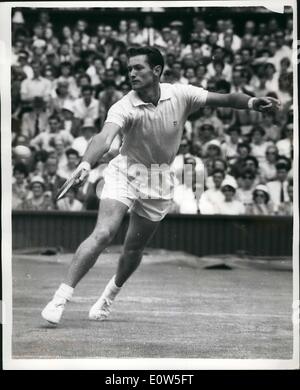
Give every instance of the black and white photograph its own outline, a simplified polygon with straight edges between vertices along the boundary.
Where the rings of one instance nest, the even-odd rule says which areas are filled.
[[[2,192],[3,360],[5,369],[225,369],[299,369],[298,93],[297,4],[292,0],[277,2],[181,2],[52,2],[7,3],[1,7],[1,158]]]

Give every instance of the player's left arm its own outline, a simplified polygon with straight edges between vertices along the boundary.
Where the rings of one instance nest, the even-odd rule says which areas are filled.
[[[249,95],[241,93],[235,93],[223,94],[212,92],[208,92],[206,101],[205,105],[213,107],[229,107],[237,109],[251,109],[262,112],[275,111],[279,109],[280,105],[280,100],[270,97],[262,97],[258,98],[254,97],[250,97]]]

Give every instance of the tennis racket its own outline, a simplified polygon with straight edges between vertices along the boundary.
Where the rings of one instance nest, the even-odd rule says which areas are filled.
[[[68,192],[70,188],[74,185],[75,181],[80,174],[82,172],[78,172],[78,174],[70,177],[70,178],[66,180],[64,184],[62,185],[58,191],[58,193],[56,197],[56,200],[58,200],[62,198]]]

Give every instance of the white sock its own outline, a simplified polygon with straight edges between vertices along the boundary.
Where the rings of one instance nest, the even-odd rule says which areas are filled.
[[[55,291],[54,299],[58,300],[62,300],[69,301],[71,300],[73,294],[74,288],[71,287],[63,283],[62,283],[56,292]]]
[[[107,298],[111,300],[114,300],[116,296],[119,292],[121,289],[121,287],[117,287],[115,283],[115,274],[108,283],[105,288],[103,292],[101,297],[103,298]]]

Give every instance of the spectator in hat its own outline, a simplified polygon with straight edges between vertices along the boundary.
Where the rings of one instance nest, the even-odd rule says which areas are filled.
[[[83,203],[76,199],[77,189],[73,187],[69,189],[69,190],[63,198],[58,200],[56,204],[58,210],[63,211],[70,211],[77,212],[82,211],[83,207]]]
[[[271,202],[270,201],[270,194],[267,186],[263,184],[258,184],[255,188],[253,192],[252,197],[253,200],[251,204],[247,205],[246,210],[246,214],[253,215],[274,215],[274,210]]]
[[[201,214],[217,214],[218,206],[224,197],[221,190],[222,183],[225,177],[225,172],[220,169],[214,169],[212,176],[213,177],[214,187],[208,189],[204,191],[200,198],[199,207]]]
[[[42,97],[34,97],[32,104],[32,111],[26,112],[22,115],[21,124],[21,134],[29,139],[32,139],[47,129],[48,125],[49,114],[46,110],[46,106],[45,102]]]
[[[79,98],[74,101],[74,115],[75,117],[83,120],[83,119],[88,117],[94,120],[94,121],[99,118],[99,101],[93,97],[93,89],[91,86],[85,85],[87,86],[82,87],[81,91],[82,97]]]
[[[93,119],[89,118],[86,118],[83,123],[82,127],[81,128],[81,135],[75,138],[72,144],[72,148],[78,151],[79,155],[79,157],[82,157],[90,141],[97,131],[94,123]]]
[[[278,214],[278,215],[289,216],[293,216],[293,179],[289,179],[288,182],[287,193],[288,191],[289,200],[284,201],[283,203],[279,205]]]
[[[16,163],[13,169],[13,173],[12,196],[12,209],[17,209],[18,206],[25,200],[28,195],[29,191],[29,184],[27,179],[28,177],[28,168],[25,164],[21,163]]]
[[[23,102],[28,103],[32,102],[35,97],[41,97],[46,101],[50,101],[51,91],[51,82],[45,78],[41,76],[41,67],[39,63],[33,62],[31,65],[33,72],[33,79],[25,79],[21,84],[21,98]]]
[[[66,158],[67,156],[67,161],[65,165],[58,168],[58,175],[65,179],[68,179],[77,167],[80,161],[80,157],[78,151],[72,148],[70,148],[65,151]]]
[[[282,133],[282,139],[277,142],[276,145],[278,149],[278,152],[279,156],[284,156],[290,159],[293,157],[293,123],[289,123],[283,128]]]
[[[46,42],[47,41],[38,39],[32,45],[32,54],[31,59],[32,57],[32,62],[36,62],[40,64],[42,66],[46,65],[48,60],[47,58],[46,51]]]
[[[221,145],[220,141],[216,139],[212,139],[203,146],[203,156],[208,159],[211,159],[222,158],[222,154]]]
[[[224,180],[222,183],[221,190],[223,194],[223,198],[217,206],[217,208],[215,211],[216,214],[229,215],[241,215],[245,214],[245,208],[242,202],[236,199],[235,196],[237,188],[237,184],[235,180]]]
[[[54,206],[52,200],[51,194],[45,192],[45,182],[41,176],[33,176],[30,182],[31,197],[23,201],[17,208],[19,210],[53,210]]]
[[[274,205],[274,209],[277,214],[280,205],[290,200],[288,192],[288,177],[289,167],[286,163],[282,162],[278,162],[276,165],[277,176],[276,180],[271,181],[266,184],[269,190],[271,200]]]

